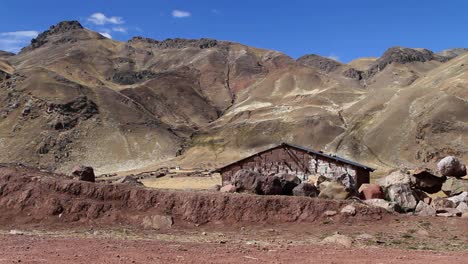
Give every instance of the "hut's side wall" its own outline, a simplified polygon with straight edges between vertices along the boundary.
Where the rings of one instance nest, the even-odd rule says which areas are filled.
[[[344,174],[350,175],[357,189],[363,183],[369,183],[369,172],[353,165],[341,162],[318,155],[310,154],[308,152],[294,148],[286,147],[283,146],[262,152],[256,155],[233,164],[220,170],[222,177],[223,185],[231,182],[231,178],[238,170],[245,169],[256,171],[264,175],[272,175],[284,173],[293,174],[303,180],[307,180],[310,175],[322,175],[328,178],[335,180]]]

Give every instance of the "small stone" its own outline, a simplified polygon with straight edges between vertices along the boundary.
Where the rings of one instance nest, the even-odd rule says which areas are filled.
[[[437,216],[446,217],[451,217],[462,216],[462,212],[454,208],[443,208],[445,209],[441,209],[437,210]]]
[[[375,237],[372,235],[365,233],[363,234],[361,234],[356,237],[357,240],[362,240],[366,241],[375,240]]]
[[[341,211],[342,214],[350,215],[354,216],[356,213],[356,209],[355,207],[351,205],[348,205],[344,207]]]
[[[457,207],[456,209],[463,213],[468,213],[468,204],[464,202],[461,202]]]
[[[467,173],[466,167],[457,157],[451,156],[447,156],[438,162],[437,167],[439,171],[443,176],[447,176],[462,177],[468,174]]]
[[[346,248],[350,248],[351,247],[353,242],[351,238],[347,236],[339,234],[334,234],[336,235],[329,236],[322,240],[322,244],[326,244],[330,245],[330,244],[342,246]]]
[[[324,215],[329,217],[334,216],[338,213],[337,212],[332,210],[328,210],[324,212]]]
[[[374,199],[385,199],[384,194],[380,186],[376,184],[362,184],[359,189],[359,194],[361,199],[365,200]]]
[[[220,192],[225,193],[232,193],[236,192],[236,187],[234,185],[230,184],[226,185],[220,188]]]
[[[418,205],[416,206],[415,213],[420,216],[435,216],[436,214],[436,209],[433,207],[427,204],[422,201],[419,201]]]
[[[24,235],[24,232],[17,230],[10,230],[9,234],[10,233],[12,235]]]

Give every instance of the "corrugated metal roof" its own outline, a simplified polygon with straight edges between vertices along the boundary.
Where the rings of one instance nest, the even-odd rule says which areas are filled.
[[[215,172],[218,172],[223,169],[230,166],[243,161],[254,156],[279,147],[284,146],[302,150],[302,151],[324,157],[337,161],[348,164],[365,169],[365,170],[374,171],[375,169],[365,165],[352,161],[333,155],[326,154],[320,151],[317,151],[297,145],[284,142],[249,156],[239,160],[231,163],[215,170]]]

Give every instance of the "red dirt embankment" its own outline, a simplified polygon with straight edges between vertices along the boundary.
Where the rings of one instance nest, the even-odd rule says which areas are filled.
[[[340,209],[350,203],[345,201],[337,201],[296,197],[243,195],[239,194],[226,194],[207,192],[190,192],[157,190],[120,184],[106,184],[82,182],[70,179],[65,176],[36,170],[20,166],[0,166],[0,224],[5,226],[34,224],[49,225],[58,225],[68,223],[106,225],[158,226],[167,224],[167,219],[180,226],[199,224],[268,224],[292,222],[312,222],[324,219],[323,213],[327,210],[335,210],[339,213]],[[381,208],[374,208],[359,204],[355,204],[357,215],[351,218],[344,215],[335,216],[335,220],[357,221],[374,220],[380,219],[387,214]]]

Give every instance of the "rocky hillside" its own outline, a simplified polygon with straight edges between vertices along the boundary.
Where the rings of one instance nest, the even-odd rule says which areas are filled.
[[[425,49],[391,48],[379,58],[357,60],[348,65],[315,55],[306,55],[297,60],[278,52],[259,49],[235,43],[210,39],[169,39],[161,41],[136,36],[127,42],[114,41],[84,28],[77,21],[65,21],[43,32],[17,55],[0,51],[0,149],[0,162],[18,162],[64,171],[78,163],[93,165],[99,174],[164,164],[178,164],[183,166],[216,167],[281,141],[285,141],[323,150],[378,167],[396,167],[403,164],[432,165],[438,158],[450,154],[468,158],[468,102],[466,67],[468,56],[463,49],[448,50],[437,54]]]

